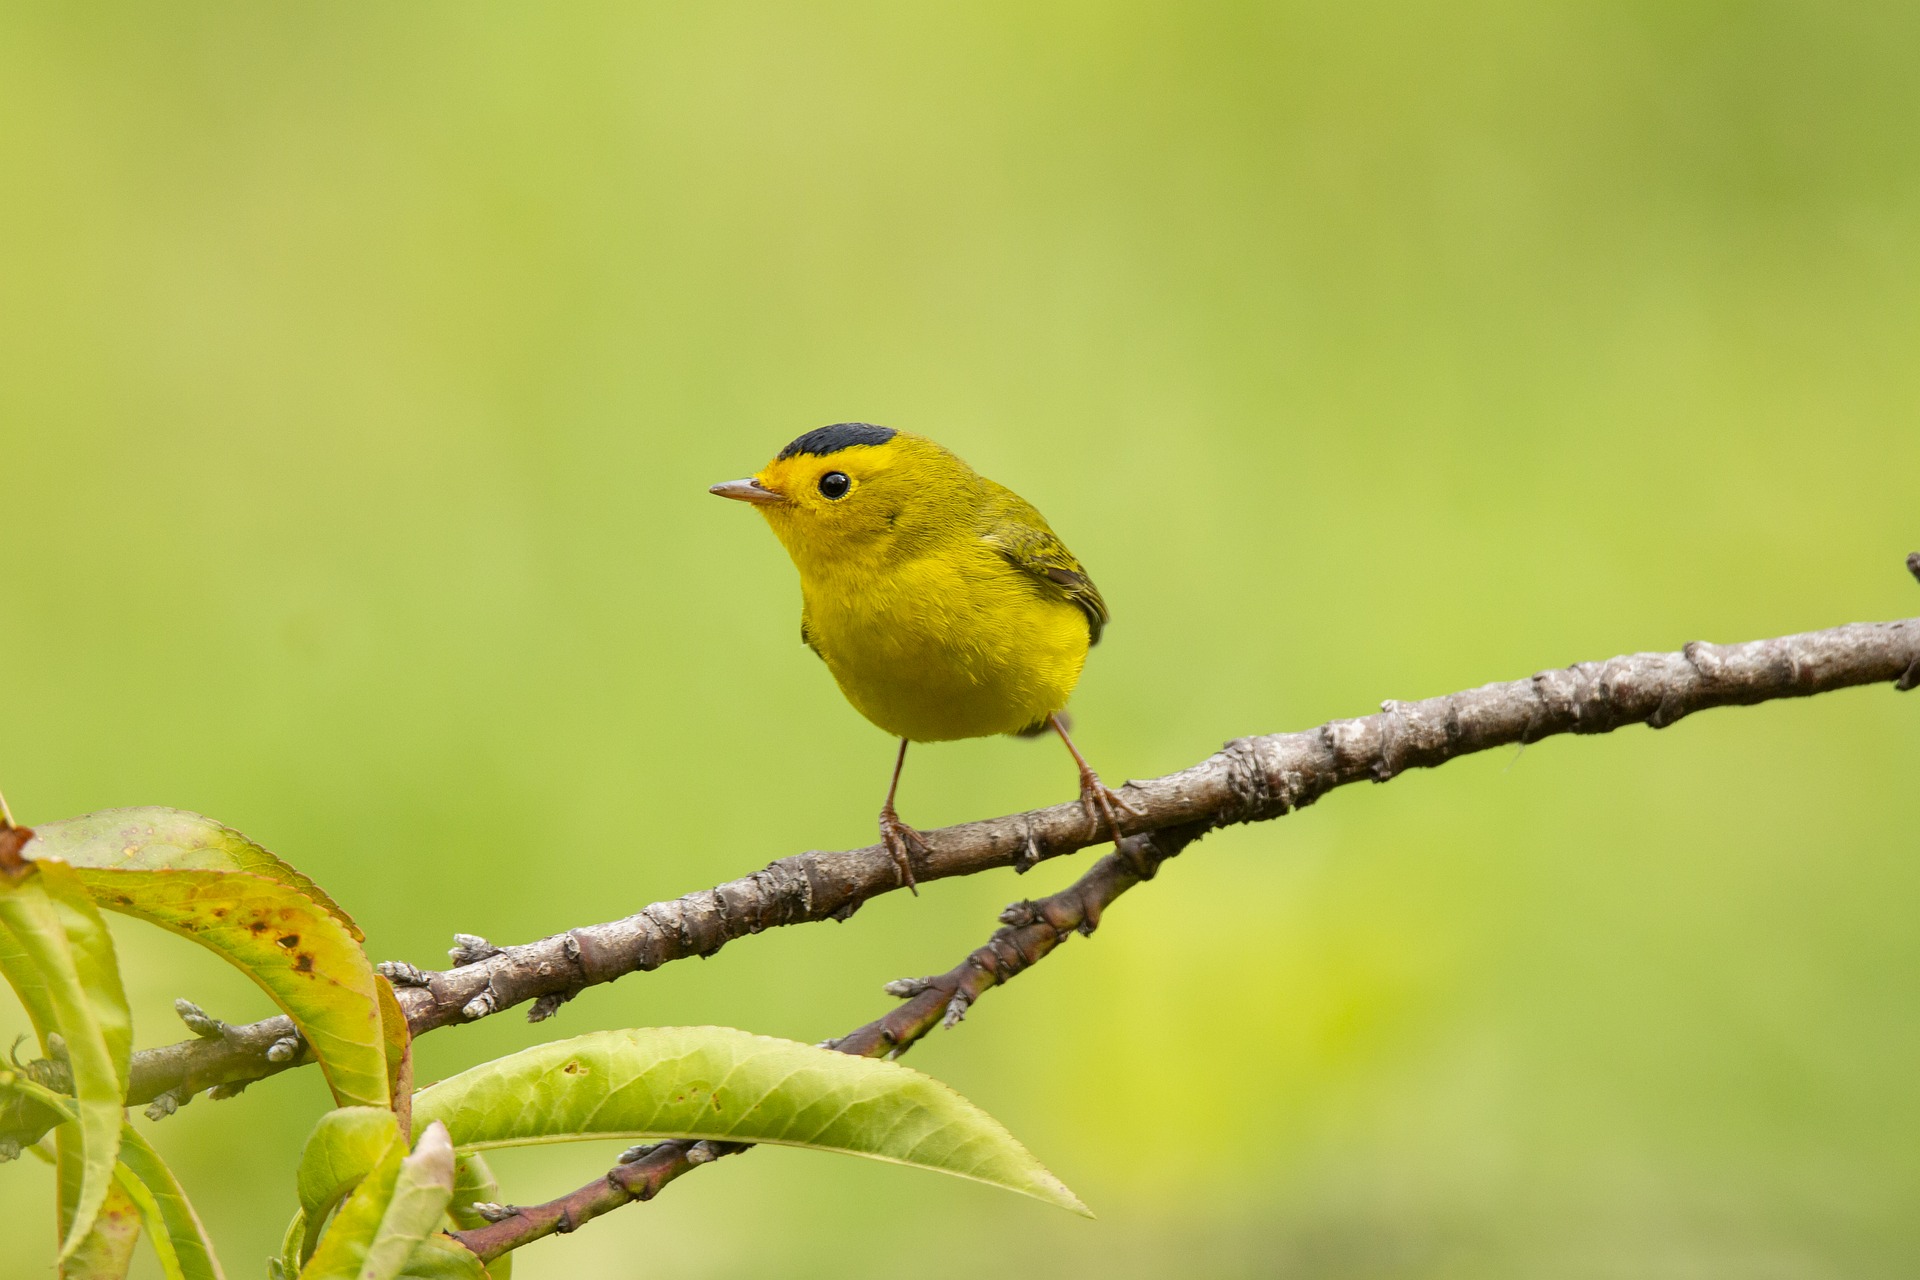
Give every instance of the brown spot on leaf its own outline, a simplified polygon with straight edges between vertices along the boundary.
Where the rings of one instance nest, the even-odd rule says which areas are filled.
[[[248,927],[250,931],[257,935],[265,932],[268,926],[264,920],[256,919],[249,923]]]
[[[294,966],[295,971],[303,974],[312,972],[314,967],[314,959],[310,953],[300,953],[296,958]]]
[[[584,1066],[577,1060],[569,1060],[562,1069],[565,1074],[574,1075],[580,1074],[585,1071]]]
[[[290,950],[298,945],[300,938],[297,933],[289,933],[276,938],[277,945]]]

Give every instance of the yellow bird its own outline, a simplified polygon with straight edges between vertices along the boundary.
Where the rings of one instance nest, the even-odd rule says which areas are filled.
[[[1134,809],[1102,783],[1072,742],[1060,713],[1077,683],[1089,648],[1099,639],[1109,611],[1088,574],[1031,505],[928,438],[865,423],[842,423],[813,430],[796,439],[754,477],[713,485],[711,493],[756,505],[797,565],[802,587],[801,639],[823,659],[849,702],[873,723],[901,740],[878,828],[908,887],[914,886],[913,857],[927,852],[920,834],[899,819],[894,803],[908,743],[1055,730],[1076,761],[1088,821],[1119,836],[1116,808]]]

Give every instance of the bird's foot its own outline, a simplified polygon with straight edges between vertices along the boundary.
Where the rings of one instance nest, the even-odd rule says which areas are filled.
[[[1097,835],[1103,825],[1116,844],[1123,838],[1117,813],[1122,810],[1136,817],[1146,816],[1143,812],[1104,784],[1092,769],[1083,769],[1081,776],[1080,803],[1087,817],[1090,830]]]
[[[882,810],[879,817],[879,828],[883,846],[895,861],[905,886],[917,896],[917,886],[913,866],[913,858],[917,855],[923,857],[930,853],[925,841],[918,831],[901,821],[893,808],[889,805]]]

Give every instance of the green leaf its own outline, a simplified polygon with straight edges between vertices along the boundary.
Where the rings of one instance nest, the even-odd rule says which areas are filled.
[[[19,1093],[9,1093],[0,1097],[0,1136],[20,1143],[23,1148],[30,1146],[68,1118],[64,1113],[47,1109],[34,1098]]]
[[[409,1257],[399,1280],[507,1280],[510,1273],[506,1268],[510,1255],[499,1258],[489,1265],[483,1265],[478,1257],[459,1243],[443,1235],[433,1235],[424,1240]]]
[[[28,1014],[43,1054],[48,1053],[48,1034],[58,1031],[58,1017],[47,989],[47,981],[24,947],[7,927],[0,925],[0,975],[4,975]]]
[[[312,1236],[325,1211],[324,1203],[350,1180],[356,1184],[309,1258],[301,1277],[357,1276],[357,1280],[390,1280],[411,1265],[409,1261],[443,1222],[455,1190],[455,1154],[443,1125],[428,1125],[412,1156],[406,1155],[393,1115],[368,1109],[343,1109],[326,1116],[310,1141],[300,1171],[302,1237]],[[430,1257],[425,1262],[442,1270],[459,1260]],[[283,1248],[282,1267],[287,1264],[287,1250]]]
[[[187,811],[160,807],[145,807],[103,811],[37,826],[27,854],[29,858],[56,857],[77,868],[117,870],[196,870],[245,872],[274,880],[300,892],[334,916],[358,942],[365,939],[357,926],[313,881],[247,837],[211,819]]]
[[[33,996],[23,998],[31,1011],[38,1006],[64,1039],[73,1079],[78,1121],[78,1178],[69,1180],[70,1196],[62,1195],[64,1237],[58,1259],[64,1263],[81,1244],[110,1191],[120,1138],[121,1117],[131,1045],[131,1022],[106,926],[69,867],[51,862],[16,880],[0,877],[0,926],[10,933],[18,953],[31,968]]]
[[[413,1153],[402,1161],[391,1198],[359,1272],[359,1280],[392,1280],[400,1274],[419,1245],[436,1232],[453,1194],[454,1152],[445,1127],[436,1123],[427,1125]]]
[[[449,1209],[449,1216],[454,1227],[460,1230],[470,1230],[486,1225],[487,1220],[472,1210],[474,1202],[497,1202],[500,1194],[497,1180],[483,1156],[476,1151],[458,1155],[455,1170],[454,1196]]]
[[[60,1266],[61,1280],[115,1280],[127,1273],[142,1224],[152,1224],[148,1207],[153,1201],[123,1162],[113,1166],[113,1182],[87,1235]],[[79,1111],[79,1103],[17,1073],[6,1071],[0,1074],[0,1095],[9,1100],[27,1100],[56,1118],[58,1153],[51,1155],[37,1145],[32,1153],[53,1162],[60,1187],[60,1214],[70,1220],[83,1178],[83,1164],[77,1152],[78,1129],[66,1125]],[[121,1156],[128,1152],[124,1142],[139,1142],[130,1127],[122,1133]]]
[[[395,1141],[345,1201],[301,1274],[302,1280],[394,1280],[442,1222],[453,1193],[455,1155],[444,1125],[428,1124],[413,1154],[405,1155],[401,1144]],[[437,1265],[449,1260],[428,1258]]]
[[[390,1149],[400,1144],[399,1126],[393,1112],[377,1107],[345,1107],[324,1114],[307,1140],[296,1176],[296,1191],[305,1223],[297,1260],[303,1262],[311,1257],[331,1210],[377,1167]]]
[[[247,872],[194,870],[91,870],[79,873],[101,906],[142,918],[204,945],[249,974],[298,1025],[341,1105],[386,1106],[389,1100],[385,1044],[373,970],[357,942],[339,920],[291,886]]]
[[[449,1208],[447,1229],[470,1230],[486,1225],[487,1221],[472,1209],[474,1202],[499,1202],[500,1194],[497,1179],[482,1155],[478,1151],[459,1154],[456,1158],[454,1192]],[[496,1258],[484,1269],[492,1280],[510,1280],[513,1256],[509,1253]],[[408,1275],[416,1271],[416,1261],[409,1261]],[[469,1253],[464,1247],[454,1245],[459,1253]]]
[[[306,1216],[303,1211],[296,1211],[285,1232],[279,1254],[269,1259],[270,1280],[291,1280],[298,1275],[301,1268],[301,1255],[305,1234]]]
[[[65,1237],[85,1174],[80,1130],[72,1122],[79,1112],[75,1098],[55,1092],[19,1072],[0,1070],[0,1104],[11,1115],[30,1109],[35,1115],[47,1117],[54,1148],[50,1153],[45,1136],[29,1148],[38,1158],[54,1166],[56,1174],[56,1212],[60,1236]]]
[[[210,1240],[180,1185],[152,1147],[134,1129],[123,1123],[114,1183],[94,1228],[63,1267],[62,1277],[90,1277],[94,1273],[80,1268],[100,1262],[88,1257],[90,1248],[117,1196],[125,1196],[138,1212],[168,1280],[223,1280]],[[78,1103],[14,1072],[0,1072],[0,1093],[26,1095],[70,1121],[78,1111]],[[63,1146],[55,1159],[64,1200],[72,1202],[71,1184],[78,1180],[77,1162],[67,1159],[67,1145],[76,1130],[69,1125],[55,1131]]]
[[[460,1150],[601,1138],[690,1138],[780,1144],[847,1153],[928,1168],[1010,1189],[1083,1214],[1087,1208],[996,1121],[943,1084],[903,1066],[725,1028],[699,1027],[608,1031],[543,1045],[483,1065],[422,1090],[414,1099],[415,1122],[443,1121]]]
[[[124,1184],[128,1179],[116,1176],[90,1230],[59,1270],[60,1280],[120,1280],[127,1275],[142,1226],[141,1209]]]
[[[58,862],[36,869],[60,922],[88,1003],[99,1026],[124,1096],[132,1048],[133,1033],[130,1013],[111,935],[90,894],[72,869]]]
[[[49,1034],[58,1032],[58,1023],[43,975],[8,928],[0,925],[0,974],[5,977],[28,1013],[42,1057],[52,1057]],[[21,1091],[9,1090],[0,1099],[0,1135],[6,1135],[24,1143],[72,1117],[65,1111],[49,1107],[32,1095]],[[77,1190],[77,1176],[72,1186]],[[64,1208],[71,1209],[70,1199]]]
[[[124,1185],[131,1179],[128,1189],[140,1203],[148,1234],[167,1280],[223,1280],[223,1274],[206,1231],[175,1176],[153,1148],[130,1126],[124,1127],[120,1152]]]
[[[378,1233],[397,1181],[405,1150],[395,1141],[340,1207],[300,1274],[300,1280],[364,1280],[360,1270]]]

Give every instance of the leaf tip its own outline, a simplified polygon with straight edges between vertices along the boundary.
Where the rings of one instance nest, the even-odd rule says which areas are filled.
[[[1057,1178],[1042,1170],[1031,1188],[1026,1189],[1030,1195],[1045,1202],[1069,1211],[1090,1220],[1095,1220],[1097,1216],[1073,1191]]]

